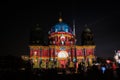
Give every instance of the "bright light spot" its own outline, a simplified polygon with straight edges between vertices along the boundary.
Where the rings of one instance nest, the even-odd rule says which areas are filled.
[[[120,63],[120,58],[118,61],[119,65]]]
[[[68,57],[68,53],[65,51],[60,51],[58,54],[58,58],[67,58]]]
[[[117,60],[118,58],[117,54],[114,58]]]
[[[107,63],[109,64],[111,61],[110,60],[106,60]]]
[[[101,68],[101,69],[103,73],[103,75],[106,69],[103,65]]]
[[[34,55],[37,55],[37,51],[34,51]]]

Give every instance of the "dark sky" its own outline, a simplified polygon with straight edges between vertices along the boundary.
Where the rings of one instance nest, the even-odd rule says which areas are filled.
[[[40,2],[41,0],[39,2],[31,1],[33,2],[27,1],[16,2],[12,1],[4,2],[3,3],[1,6],[1,20],[2,22],[0,34],[1,38],[0,40],[1,42],[1,50],[0,55],[9,55],[7,54],[16,55],[20,55],[29,54],[29,50],[28,45],[30,30],[31,27],[35,26],[35,24],[40,24],[46,34],[43,34],[46,36],[48,31],[51,27],[57,23],[60,11],[61,12],[62,12],[63,21],[69,25],[71,28],[73,20],[75,20],[76,26],[76,34],[78,39],[77,40],[79,44],[81,40],[81,33],[84,28],[85,24],[86,24],[91,28],[92,28],[94,35],[94,39],[96,46],[95,54],[98,56],[108,57],[112,57],[114,55],[114,51],[120,49],[120,6],[118,2],[111,2],[113,1],[105,2],[99,2],[101,1],[94,2],[88,1],[90,2],[79,2],[74,0],[72,1],[66,2],[61,0],[48,2],[44,0],[44,2]]]

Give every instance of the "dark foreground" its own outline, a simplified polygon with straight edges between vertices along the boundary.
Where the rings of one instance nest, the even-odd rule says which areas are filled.
[[[120,71],[119,67],[116,71],[110,70],[112,69],[106,70],[107,71],[103,74],[100,70],[88,70],[87,72],[81,71],[77,73],[67,73],[63,70],[64,71],[59,71],[59,72],[55,70],[48,70],[46,71],[42,70],[44,71],[38,70],[34,71],[22,70],[17,71],[19,70],[7,71],[1,71],[0,74],[0,80],[120,80]]]

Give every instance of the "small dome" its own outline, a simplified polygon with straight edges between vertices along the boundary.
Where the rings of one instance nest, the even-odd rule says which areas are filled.
[[[90,28],[86,27],[83,31],[83,32],[87,32],[88,33],[92,32]]]
[[[60,22],[58,23],[57,24],[52,27],[54,28],[51,28],[51,33],[54,32],[67,32],[72,33],[72,30],[66,23]]]
[[[44,42],[43,37],[44,39],[43,33],[44,35],[42,28],[38,25],[40,24],[37,24],[31,28],[30,32],[30,36],[29,43],[32,45],[42,45]]]

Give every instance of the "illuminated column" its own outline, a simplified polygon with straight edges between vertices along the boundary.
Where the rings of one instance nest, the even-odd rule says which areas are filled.
[[[42,60],[42,57],[43,53],[42,55],[43,50],[44,49],[40,48],[40,57]]]
[[[33,50],[34,49],[30,48],[30,57],[34,56],[33,55]]]
[[[73,51],[71,46],[71,61],[73,61]]]
[[[44,56],[44,47],[42,50],[42,59]]]
[[[56,50],[54,46],[53,53],[53,59],[54,61],[55,57]]]
[[[53,57],[53,48],[51,48],[50,51],[51,52],[50,55],[50,61]]]
[[[91,55],[94,55],[95,51],[94,47],[92,50],[93,50],[93,54]]]
[[[51,47],[49,47],[49,61],[51,57]]]
[[[36,55],[40,57],[40,48],[36,51],[39,53]]]
[[[57,40],[57,36],[55,36],[55,44],[57,44],[58,38]]]
[[[84,61],[84,65],[85,63],[84,67],[86,67],[86,60],[87,62],[86,55],[86,48],[83,49]]]
[[[76,61],[77,61],[77,57],[76,48],[74,45],[74,52]]]
[[[67,41],[67,46],[69,44],[68,37],[67,35],[66,39],[67,37],[66,43]]]

